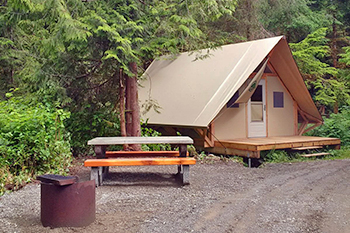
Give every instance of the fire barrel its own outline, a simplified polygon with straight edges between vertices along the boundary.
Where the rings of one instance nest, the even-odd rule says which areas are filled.
[[[89,225],[95,221],[95,181],[93,180],[81,182],[76,182],[78,181],[77,177],[71,176],[64,176],[49,174],[45,175],[39,176],[36,178],[41,181],[41,221],[44,227],[49,227],[53,228],[62,227],[83,227]]]

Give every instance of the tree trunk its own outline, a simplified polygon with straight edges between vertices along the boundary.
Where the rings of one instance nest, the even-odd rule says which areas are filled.
[[[339,108],[338,101],[335,101],[334,106],[333,112],[336,114],[340,113],[339,112]]]
[[[126,130],[127,136],[132,136],[132,116],[131,99],[131,81],[129,77],[127,76],[125,76],[126,94],[125,92],[126,106],[125,114],[126,120]]]
[[[333,61],[333,65],[336,69],[338,67],[337,56],[338,52],[337,51],[337,28],[335,20],[335,15],[333,15],[334,20],[333,18],[332,30],[332,34],[331,51],[331,56]]]
[[[134,74],[133,77],[127,77],[127,86],[126,84],[127,92],[126,96],[127,100],[126,102],[127,104],[127,134],[131,136],[141,136],[140,114],[140,110],[138,100],[138,94],[137,73],[137,64],[136,62],[132,62],[129,64],[131,72]],[[135,150],[141,150],[141,146],[134,144],[136,145],[131,145],[132,149]]]
[[[123,71],[124,70],[120,69],[119,76],[120,87],[119,98],[119,103],[120,121],[120,126],[121,136],[123,137],[127,136],[126,129],[125,109],[125,93],[124,76]],[[124,143],[123,148],[124,150],[128,150],[128,145]]]
[[[246,9],[247,17],[246,32],[246,36],[248,40],[248,41],[252,40],[251,29],[252,23],[251,19],[252,21],[252,8],[250,0],[246,0]]]

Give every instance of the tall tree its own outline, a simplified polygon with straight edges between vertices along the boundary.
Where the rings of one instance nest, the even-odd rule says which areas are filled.
[[[337,69],[327,62],[329,59],[331,51],[328,41],[329,41],[326,37],[327,28],[322,28],[312,33],[299,43],[291,43],[290,46],[293,52],[293,55],[302,73],[309,90],[310,90],[313,95],[315,100],[320,107],[325,106],[332,109],[333,112],[337,113],[338,111],[339,105],[345,104],[349,104],[350,96],[350,89],[339,74]]]
[[[96,115],[99,110],[107,109],[115,103],[119,106],[120,98],[119,91],[120,83],[126,83],[124,79],[137,81],[138,74],[143,72],[144,64],[149,64],[150,60],[164,54],[176,54],[183,51],[194,50],[212,45],[203,32],[203,28],[206,23],[232,13],[234,9],[236,1],[228,0],[193,0],[189,1],[155,0],[147,2],[127,0],[94,1],[68,0],[26,0],[20,1],[10,0],[2,3],[0,22],[0,46],[5,49],[0,52],[0,59],[12,62],[6,65],[2,64],[1,72],[8,78],[2,82],[12,87],[21,87],[20,90],[34,93],[38,101],[43,101],[48,104],[55,102],[60,106],[69,107],[72,113],[69,125],[73,133],[74,138],[82,138],[93,135],[86,133],[85,129],[93,129],[86,126],[90,120],[94,124],[98,124],[95,119],[105,121],[109,124],[115,124],[107,119],[102,119]],[[77,120],[86,119],[83,123],[78,123],[82,127],[77,126]],[[102,133],[94,129],[93,134]],[[127,108],[127,112],[135,110]]]
[[[265,28],[276,35],[285,35],[290,42],[298,42],[306,37],[310,33],[319,28],[323,26],[327,26],[328,19],[325,15],[317,11],[312,11],[309,6],[314,2],[309,0],[259,0],[258,6],[259,10],[258,12],[259,18]]]

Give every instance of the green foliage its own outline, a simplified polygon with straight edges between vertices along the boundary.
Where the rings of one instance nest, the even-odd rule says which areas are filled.
[[[335,150],[331,151],[331,155],[327,157],[327,158],[331,160],[338,159],[350,159],[350,146],[344,146],[339,150]]]
[[[307,36],[306,38],[298,43],[290,43],[289,45],[292,50],[293,55],[297,63],[299,68],[303,74],[307,74],[315,78],[320,78],[326,75],[336,75],[337,71],[335,68],[324,62],[324,58],[330,54],[330,49],[328,45],[327,46],[328,40],[326,37],[327,28],[320,28]]]
[[[340,113],[336,114],[331,114],[329,118],[325,118],[324,120],[324,124],[322,126],[315,128],[312,132],[311,130],[310,135],[324,137],[331,137],[340,138],[343,146],[349,146],[350,144],[350,136],[349,132],[350,126],[350,109],[348,106],[347,108],[343,108]]]
[[[141,147],[143,151],[170,151],[171,149],[171,148],[170,144],[143,144]],[[142,124],[141,131],[142,129],[141,136],[148,137],[154,137],[161,136],[161,133],[151,128],[148,128],[146,124]]]
[[[88,153],[93,153],[93,151],[88,151],[87,141],[95,137],[104,136],[120,136],[120,127],[118,115],[112,109],[111,111],[107,103],[107,106],[102,106],[96,107],[92,105],[87,105],[83,108],[78,111],[72,112],[70,118],[66,122],[66,128],[71,134],[71,144],[73,152],[75,156]]]
[[[265,162],[270,163],[276,163],[289,162],[293,159],[292,158],[286,151],[282,150],[270,150],[272,151],[268,151],[266,155],[262,154],[262,158],[263,158]]]
[[[339,61],[344,63],[348,66],[350,66],[350,46],[346,47],[343,47],[344,51],[344,53],[342,54],[340,54],[341,59]]]
[[[30,98],[22,98],[14,97],[8,100],[0,102],[0,164],[1,170],[0,181],[2,185],[0,188],[0,193],[4,191],[4,184],[12,183],[16,187],[22,185],[21,181],[27,182],[31,177],[48,172],[59,173],[65,173],[71,161],[71,156],[69,138],[69,134],[65,131],[64,122],[69,117],[69,113],[61,109],[50,108],[41,104],[30,104]]]
[[[330,108],[334,108],[343,105],[349,105],[350,94],[349,83],[341,76],[339,70],[327,63],[327,59],[330,54],[330,48],[328,44],[328,40],[326,37],[327,28],[320,28],[306,37],[305,39],[298,43],[290,43],[293,55],[304,78],[307,86],[314,96],[314,100],[320,105],[324,105]]]
[[[349,159],[350,157],[350,151],[349,146],[346,146],[339,150],[330,150],[326,151],[330,154],[320,157],[302,157],[301,154],[297,153],[287,152],[283,150],[274,150],[263,152],[261,153],[262,159],[263,157],[265,163],[287,163],[298,162],[314,160],[320,160],[318,159],[326,160],[345,159]],[[314,151],[307,151],[306,153],[312,154],[313,153],[318,153]]]
[[[111,134],[118,135],[120,130],[106,126],[106,122],[117,123],[116,111],[119,99],[120,72],[129,75],[133,75],[129,70],[129,63],[136,62],[140,67],[156,57],[167,53],[176,54],[180,52],[205,47],[209,44],[203,31],[202,27],[204,23],[232,13],[234,9],[236,1],[228,0],[193,0],[189,5],[187,1],[174,2],[170,0],[161,1],[153,0],[146,4],[142,1],[118,0],[105,1],[53,0],[44,1],[36,0],[24,0],[22,1],[8,1],[3,3],[0,9],[0,85],[0,99],[11,88],[20,87],[23,93],[34,93],[34,102],[42,102],[63,107],[71,112],[72,116],[67,125],[72,134],[72,140],[75,153],[84,152],[84,140],[95,135],[106,136]]]
[[[292,42],[297,42],[303,39],[318,28],[329,25],[329,20],[327,16],[323,12],[313,11],[309,6],[314,2],[309,0],[280,0],[272,1],[266,0],[258,1],[258,5],[259,11],[257,12],[260,20],[267,30],[280,34],[287,36],[288,40]]]

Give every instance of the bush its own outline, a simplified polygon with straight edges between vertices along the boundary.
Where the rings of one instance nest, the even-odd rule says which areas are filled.
[[[116,136],[120,136],[120,125],[118,116],[116,112],[109,106],[93,106],[88,104],[85,106],[80,108],[80,110],[72,110],[70,118],[66,122],[66,128],[71,134],[71,142],[73,153],[76,156],[82,154],[94,153],[92,151],[88,151],[92,148],[87,146],[87,142],[93,138],[98,137]]]
[[[141,146],[143,151],[167,151],[171,150],[171,148],[170,144],[144,144]],[[146,123],[141,123],[141,136],[146,137],[155,137],[163,135],[159,132],[151,128],[148,128]]]
[[[350,126],[350,109],[348,106],[347,108],[343,108],[340,113],[336,114],[331,114],[329,118],[325,118],[324,120],[324,124],[310,132],[309,135],[315,136],[326,137],[331,137],[340,138],[341,140],[342,146],[349,146],[350,144],[350,136],[349,132]]]
[[[70,148],[69,135],[65,130],[63,121],[69,117],[69,113],[63,110],[45,106],[42,104],[30,104],[30,99],[18,98],[12,98],[8,100],[0,102],[0,152],[1,156],[0,161],[0,184],[0,194],[4,192],[5,183],[14,189],[19,187],[24,183],[29,181],[31,177],[50,172],[55,173],[64,174],[71,162],[71,153]]]

